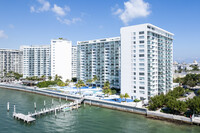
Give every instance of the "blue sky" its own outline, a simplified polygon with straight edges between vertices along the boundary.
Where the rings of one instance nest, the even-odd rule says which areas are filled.
[[[6,48],[19,49],[20,45],[33,45],[50,44],[50,39],[62,37],[72,41],[74,45],[77,41],[81,41],[100,38],[120,36],[120,27],[144,23],[151,23],[175,34],[174,39],[174,59],[181,61],[190,61],[194,59],[200,60],[200,45],[199,41],[200,33],[200,0],[0,0],[0,48]]]

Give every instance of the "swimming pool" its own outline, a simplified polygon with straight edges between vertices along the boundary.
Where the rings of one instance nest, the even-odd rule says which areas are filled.
[[[91,87],[87,87],[87,86],[79,88],[67,86],[62,87],[58,86],[54,86],[56,87],[50,87],[53,88],[59,91],[63,91],[68,93],[71,94],[76,94],[80,92],[82,93],[80,94],[87,95],[92,95],[97,93],[101,93],[102,92],[102,88]]]
[[[112,99],[103,99],[103,100],[115,102],[121,103],[122,102],[133,102],[133,100],[131,99],[126,99],[125,101],[125,98],[121,99],[122,98],[116,98]]]

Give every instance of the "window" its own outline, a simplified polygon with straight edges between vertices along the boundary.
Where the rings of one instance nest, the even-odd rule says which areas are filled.
[[[140,76],[144,76],[144,73],[139,73]]]
[[[144,39],[144,36],[139,36],[139,39]]]
[[[136,90],[134,90],[134,93],[136,93]]]
[[[144,53],[144,49],[140,49],[139,51],[140,53]]]
[[[139,80],[144,80],[146,78],[142,77],[139,77]]]
[[[142,86],[143,85],[146,83],[141,81],[139,82]]]
[[[140,44],[143,44],[145,42],[143,41],[139,41]]]
[[[144,54],[139,54],[139,57],[144,57]]]
[[[139,66],[144,66],[144,63],[139,63]]]
[[[145,33],[143,32],[145,31],[140,31],[139,33],[140,35]]]
[[[144,68],[139,68],[139,71],[144,71]]]
[[[144,45],[139,45],[139,48],[144,48]]]
[[[145,92],[143,91],[139,91],[140,94],[145,94]]]
[[[141,86],[140,85],[139,89],[145,89],[145,87]]]
[[[139,59],[140,62],[144,62],[144,59]]]

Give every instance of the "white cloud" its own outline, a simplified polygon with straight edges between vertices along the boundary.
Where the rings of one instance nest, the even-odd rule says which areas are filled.
[[[35,10],[34,6],[31,6],[30,9],[31,14],[33,12],[35,12]]]
[[[41,7],[36,8],[33,6],[30,7],[30,12],[35,12],[39,13],[40,12],[49,11],[50,7],[50,3],[48,1],[44,0],[36,0],[40,3]]]
[[[70,12],[70,8],[67,6],[63,7],[65,8],[60,7],[55,4],[54,3],[54,7],[52,9],[53,12],[60,16],[65,16],[66,14],[66,12]]]
[[[59,17],[57,17],[57,20],[62,23],[68,25],[74,24],[74,23],[82,21],[81,18],[77,18],[67,19],[62,19]]]
[[[3,30],[0,30],[0,38],[8,38],[8,37],[4,32]]]
[[[57,20],[62,23],[68,25],[74,24],[74,23],[82,21],[81,18],[78,17],[68,18],[65,17],[71,10],[69,6],[67,6],[61,7],[55,4],[53,4],[53,8],[47,0],[36,0],[39,2],[40,6],[40,7],[31,6],[30,8],[30,12],[33,13],[38,13],[46,11],[50,12],[50,11],[56,14]],[[82,18],[82,15],[81,16]]]
[[[119,15],[119,18],[124,22],[122,23],[127,24],[131,21],[136,18],[143,17],[145,17],[149,15],[150,14],[149,7],[149,3],[145,2],[142,0],[130,0],[124,3],[124,9],[119,8],[115,9],[116,10],[112,13],[115,15]]]

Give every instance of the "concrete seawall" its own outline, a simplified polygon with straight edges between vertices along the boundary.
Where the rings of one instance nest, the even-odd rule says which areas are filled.
[[[165,120],[174,122],[181,123],[191,124],[200,125],[200,120],[198,119],[192,119],[182,116],[175,115],[163,113],[162,112],[150,111],[148,109],[144,108],[140,108],[129,105],[124,105],[124,104],[107,101],[98,99],[86,98],[85,96],[84,100],[84,104],[87,104],[96,106],[103,107],[111,109],[123,111],[128,112],[135,113],[139,114],[144,115],[149,118],[157,119],[161,120]],[[18,86],[11,85],[7,84],[1,84],[0,82],[0,88],[12,89],[13,90],[21,91],[33,93],[59,98],[66,99],[67,96],[67,100],[72,100],[70,101],[79,100],[83,97],[79,96],[66,94],[60,92],[44,90],[40,89],[34,89],[30,87]]]

